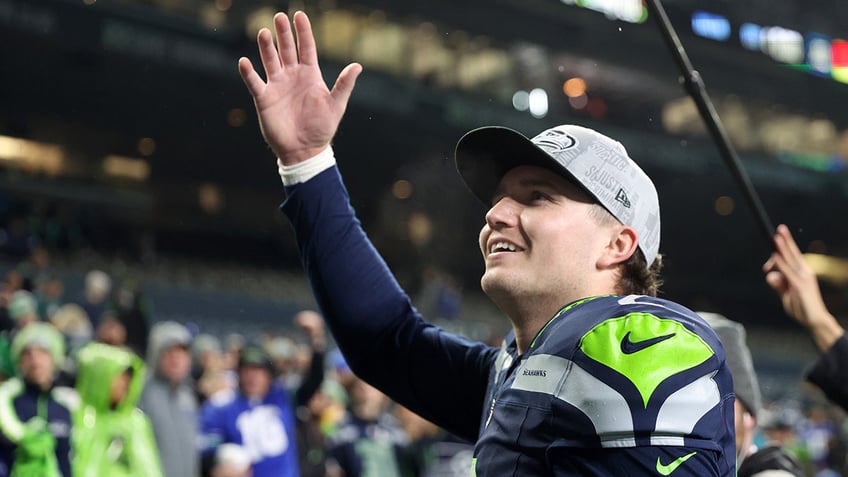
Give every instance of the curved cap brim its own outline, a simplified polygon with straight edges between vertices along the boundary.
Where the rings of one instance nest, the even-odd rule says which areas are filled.
[[[486,126],[469,131],[458,141],[455,151],[455,161],[457,169],[467,187],[484,205],[489,206],[502,177],[510,170],[518,166],[527,165],[543,167],[568,178],[585,189],[563,166],[543,150],[539,148],[528,138],[519,132],[509,128],[500,126]]]

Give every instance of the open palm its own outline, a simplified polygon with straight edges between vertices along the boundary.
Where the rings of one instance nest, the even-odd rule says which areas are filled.
[[[325,84],[318,63],[317,51],[309,19],[304,12],[295,12],[294,25],[297,37],[297,43],[287,16],[281,12],[274,16],[274,22],[278,43],[276,48],[270,30],[262,28],[257,38],[261,60],[266,74],[266,80],[262,79],[247,58],[241,58],[238,64],[240,73],[254,100],[263,136],[268,144],[286,166],[311,158],[329,144],[344,113],[357,76],[361,71],[361,66],[355,63],[348,65],[340,74],[332,90]]]

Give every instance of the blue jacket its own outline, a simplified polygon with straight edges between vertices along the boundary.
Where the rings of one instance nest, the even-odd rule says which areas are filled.
[[[473,464],[477,476],[607,476],[614,475],[735,476],[735,455],[732,383],[722,347],[714,332],[694,312],[667,300],[638,296],[585,299],[564,307],[538,334],[528,351],[519,357],[511,333],[500,350],[453,335],[424,321],[367,238],[355,216],[336,166],[303,183],[286,187],[287,198],[281,207],[293,224],[305,270],[328,325],[353,371],[401,404],[460,437],[476,443]]]
[[[295,420],[288,393],[276,382],[265,398],[258,401],[250,401],[240,393],[233,393],[215,396],[202,406],[201,411],[203,442],[203,452],[207,454],[212,453],[221,443],[234,443],[243,446],[250,454],[253,462],[252,467],[254,477],[295,477],[299,475],[295,435]]]

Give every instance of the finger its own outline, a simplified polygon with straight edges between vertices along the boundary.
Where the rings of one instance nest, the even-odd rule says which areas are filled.
[[[776,271],[772,271],[767,274],[765,278],[768,285],[778,292],[781,292],[786,289],[786,282],[784,277],[781,273]]]
[[[281,72],[282,68],[280,62],[276,49],[274,45],[272,36],[270,32],[267,28],[262,28],[257,35],[257,41],[261,60],[267,77],[269,78]]]
[[[297,40],[298,53],[301,64],[312,65],[318,65],[317,49],[311,25],[307,15],[303,11],[299,11],[294,14],[294,21]]]
[[[775,271],[779,272],[783,278],[784,286],[790,287],[791,286],[797,286],[800,280],[799,269],[781,255],[775,255],[774,265],[775,263]]]
[[[802,254],[794,242],[791,237],[787,239],[785,235],[779,235],[776,240],[777,248],[784,263],[785,271],[791,273],[791,284],[801,283],[798,280],[802,280],[804,275],[810,271],[809,265],[806,262]]]
[[[238,68],[241,76],[250,93],[253,97],[257,97],[261,92],[265,85],[265,83],[256,71],[248,58],[243,57],[238,60]]]
[[[801,257],[802,253],[799,248],[791,233],[789,229],[786,225],[782,224],[778,228],[778,232],[784,239],[787,243],[789,249],[793,255],[797,257]]]
[[[356,80],[359,75],[362,71],[362,66],[357,63],[352,63],[343,69],[336,81],[331,92],[331,94],[338,104],[340,104],[344,107],[347,103],[354,88]]]
[[[774,240],[777,254],[786,262],[788,263],[790,268],[797,268],[800,258],[794,252],[785,234],[785,228],[782,232],[780,226]]]
[[[762,267],[762,272],[767,273],[773,270],[774,266],[774,254],[772,254],[772,256],[764,263]]]
[[[279,12],[274,17],[274,23],[277,36],[277,40],[279,51],[279,59],[284,67],[296,66],[298,64],[297,51],[289,20],[285,13]]]

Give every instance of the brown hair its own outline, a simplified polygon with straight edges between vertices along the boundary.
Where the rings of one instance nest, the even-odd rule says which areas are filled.
[[[660,274],[663,264],[663,254],[658,254],[652,264],[648,267],[642,249],[638,249],[624,262],[620,266],[619,280],[616,286],[616,293],[620,295],[629,295],[633,294],[640,295],[657,296],[659,290],[663,283]],[[621,223],[602,206],[596,203],[590,214],[600,224],[619,224]]]
[[[622,264],[620,270],[619,281],[616,288],[616,292],[621,295],[628,295],[635,294],[642,295],[657,296],[659,290],[663,283],[660,274],[663,264],[663,256],[659,253],[649,268],[647,264],[641,249],[637,249],[630,258]]]

